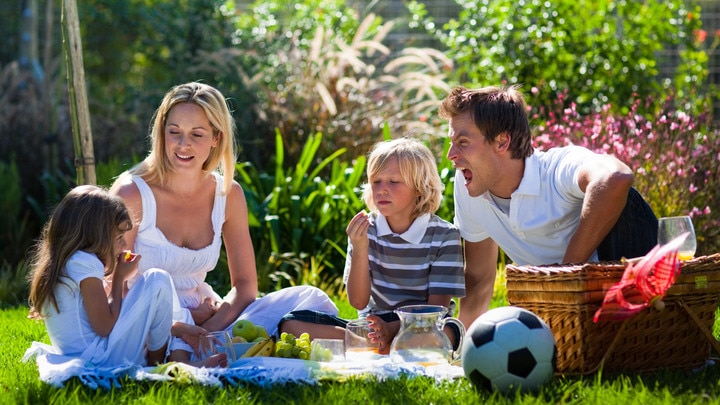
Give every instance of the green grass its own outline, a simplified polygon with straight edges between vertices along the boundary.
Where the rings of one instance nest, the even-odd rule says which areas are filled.
[[[3,353],[0,357],[0,404],[16,403],[37,404],[94,403],[123,404],[189,404],[208,403],[217,404],[258,403],[365,404],[369,402],[376,404],[466,404],[477,403],[520,404],[556,404],[560,403],[579,404],[676,404],[705,403],[720,404],[720,364],[697,372],[666,371],[644,375],[615,375],[607,376],[600,374],[582,377],[556,377],[537,393],[504,395],[475,390],[467,379],[438,382],[429,378],[403,378],[385,381],[358,378],[343,382],[326,382],[316,385],[292,384],[267,388],[248,386],[207,387],[196,385],[181,385],[165,382],[149,382],[125,381],[122,387],[107,391],[89,389],[76,380],[70,380],[63,389],[54,388],[40,382],[35,362],[23,363],[19,361],[33,340],[49,342],[43,323],[26,319],[27,307],[0,310],[0,347]],[[339,300],[340,315],[346,317],[354,317],[354,310],[345,302]]]

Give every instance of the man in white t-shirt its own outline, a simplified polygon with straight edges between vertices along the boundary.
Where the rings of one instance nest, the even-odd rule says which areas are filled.
[[[466,326],[488,309],[493,292],[499,246],[517,265],[533,265],[611,260],[645,255],[657,242],[657,219],[649,206],[633,187],[634,175],[629,167],[611,155],[599,154],[578,146],[556,147],[545,152],[533,150],[526,103],[516,86],[500,87],[493,86],[474,90],[457,87],[442,103],[439,115],[449,120],[451,145],[447,155],[456,168],[454,195],[455,207],[455,221],[465,242],[466,297],[461,300],[459,318]]]

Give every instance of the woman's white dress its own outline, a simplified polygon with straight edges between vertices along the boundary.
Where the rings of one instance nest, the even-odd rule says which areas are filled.
[[[216,190],[212,214],[212,222],[214,236],[211,244],[198,250],[194,250],[178,246],[169,241],[156,225],[156,202],[151,189],[143,179],[137,176],[132,177],[140,192],[142,200],[142,218],[133,250],[141,256],[138,274],[153,268],[166,270],[172,277],[181,309],[175,308],[175,320],[193,324],[189,310],[197,307],[207,297],[217,300],[222,299],[205,280],[207,273],[215,268],[219,259],[222,242],[221,230],[225,219],[226,196],[221,193],[222,176],[215,172]],[[334,315],[338,313],[337,307],[323,291],[313,286],[298,286],[283,289],[259,298],[245,309],[238,319],[250,319],[253,323],[263,326],[271,334],[277,334],[278,324],[284,315],[291,311],[305,309],[318,311]],[[189,351],[189,346],[176,339],[171,345],[171,349],[182,348]],[[227,329],[232,329],[232,323]]]

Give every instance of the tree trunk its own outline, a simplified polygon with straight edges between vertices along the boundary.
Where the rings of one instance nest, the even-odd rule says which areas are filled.
[[[76,0],[63,0],[63,23],[63,46],[65,51],[68,80],[68,86],[75,153],[75,165],[77,173],[77,184],[96,184],[95,164],[89,111],[85,81],[82,47]]]

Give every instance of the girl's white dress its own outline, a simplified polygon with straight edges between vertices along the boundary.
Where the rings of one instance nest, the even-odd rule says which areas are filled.
[[[96,255],[82,251],[77,251],[68,260],[60,283],[56,286],[55,291],[59,312],[49,301],[44,304],[43,313],[47,315],[44,321],[55,353],[71,357],[78,357],[98,367],[110,367],[128,364],[146,365],[146,350],[158,350],[169,342],[173,305],[172,281],[168,273],[156,269],[145,273],[137,279],[134,287],[123,300],[119,317],[109,336],[103,337],[96,334],[90,324],[79,287],[81,281],[93,277],[103,280],[104,266]],[[97,305],[108,305],[104,301]]]
[[[226,196],[221,193],[222,176],[215,172],[216,190],[211,220],[214,232],[212,244],[198,250],[194,250],[178,246],[169,241],[156,225],[156,201],[151,189],[143,179],[137,176],[131,177],[141,193],[142,203],[142,219],[139,225],[134,247],[134,251],[142,256],[138,272],[140,274],[153,268],[163,269],[171,275],[176,289],[181,311],[176,313],[176,321],[193,323],[189,310],[197,307],[207,296],[217,300],[222,299],[205,280],[207,273],[215,268],[219,259],[222,242],[221,230],[225,219]],[[245,309],[238,319],[248,319],[255,323],[263,326],[271,334],[277,334],[278,324],[284,315],[295,310],[307,309],[337,315],[337,308],[330,298],[320,289],[310,286],[297,286],[283,289],[259,298]],[[172,350],[179,348],[193,352],[181,339],[174,339],[171,345]],[[233,328],[231,323],[227,330]]]

